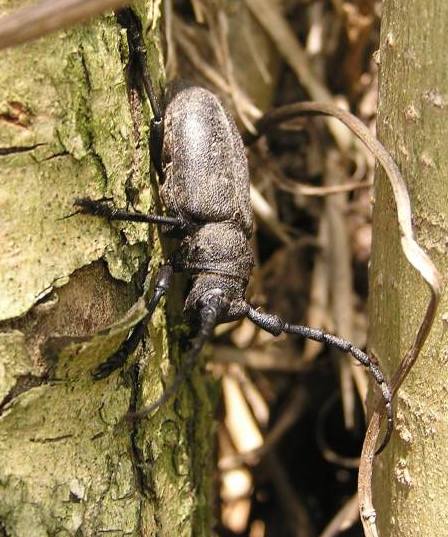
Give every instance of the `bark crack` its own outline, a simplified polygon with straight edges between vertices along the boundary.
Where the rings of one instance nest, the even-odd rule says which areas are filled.
[[[138,514],[138,524],[139,532],[141,534],[143,513],[143,498],[145,497],[149,499],[154,497],[153,488],[149,486],[146,475],[143,468],[145,463],[143,455],[138,445],[138,421],[133,421],[131,426],[130,435],[130,457],[137,489],[141,496],[139,503]],[[139,389],[139,365],[135,364],[130,369],[129,374],[131,390],[129,409],[129,413],[135,413],[137,408]]]
[[[29,440],[30,442],[43,444],[50,443],[59,442],[65,440],[74,436],[73,434],[67,434],[65,435],[61,435],[56,437],[44,438],[30,438]]]
[[[43,159],[43,162],[52,160],[58,158],[59,158],[71,155],[70,154],[68,151],[64,150],[59,153],[56,153],[47,157]]]
[[[147,470],[152,467],[154,461],[150,459],[145,460],[144,456],[138,444],[138,427],[139,421],[135,420],[132,424],[130,435],[130,440],[131,450],[130,448],[131,462],[133,467],[137,490],[141,495],[152,503],[154,507],[153,516],[154,522],[156,526],[156,536],[162,528],[162,524],[158,514],[160,509],[163,509],[158,499],[156,492],[155,483],[153,482],[151,472]],[[139,383],[140,367],[137,363],[130,369],[129,374],[131,389],[131,394],[129,407],[129,411],[132,415],[136,412],[140,387]],[[138,524],[140,530],[142,527],[142,522],[143,498],[139,507]]]
[[[87,96],[83,100],[83,110],[81,111],[85,118],[83,133],[86,139],[86,145],[94,162],[98,172],[102,179],[104,188],[107,189],[109,181],[107,169],[100,154],[96,151],[95,146],[94,131],[87,126],[92,125],[92,116],[91,109],[89,105],[89,95],[91,94],[92,88],[90,73],[87,63],[85,53],[82,44],[80,46],[80,56],[82,69],[83,71],[87,89]]]
[[[48,144],[42,143],[38,143],[28,146],[16,146],[4,147],[0,147],[0,156],[7,156],[12,154],[23,153],[32,151],[37,148]]]

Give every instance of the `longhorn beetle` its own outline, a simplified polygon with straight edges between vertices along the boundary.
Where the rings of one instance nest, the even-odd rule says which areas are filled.
[[[248,317],[256,325],[276,336],[283,332],[298,335],[331,345],[350,354],[368,369],[381,389],[386,408],[387,420],[386,435],[376,454],[385,449],[393,429],[393,414],[391,400],[391,391],[379,366],[351,342],[319,330],[286,322],[276,315],[260,312],[245,300],[245,292],[254,262],[249,242],[254,227],[249,193],[249,172],[243,141],[232,118],[216,95],[204,88],[182,84],[170,88],[163,112],[159,103],[146,67],[146,58],[137,21],[130,10],[123,10],[119,15],[126,18],[130,51],[137,60],[139,73],[153,112],[150,134],[151,156],[161,183],[161,197],[169,216],[141,214],[115,209],[108,201],[83,198],[74,201],[80,212],[115,220],[161,224],[161,231],[181,240],[179,246],[164,265],[159,268],[152,296],[147,297],[147,316],[136,326],[117,352],[93,371],[94,379],[102,379],[124,364],[128,355],[134,351],[154,310],[169,286],[174,272],[188,272],[192,278],[192,285],[187,297],[184,310],[188,319],[199,324],[198,332],[175,380],[158,401],[136,413],[134,417],[144,417],[163,403],[174,394],[186,373],[194,364],[203,346],[211,337],[216,324]],[[279,116],[278,123],[304,112],[293,110]],[[317,113],[311,106],[305,113]],[[267,123],[262,120],[259,124],[261,130]]]

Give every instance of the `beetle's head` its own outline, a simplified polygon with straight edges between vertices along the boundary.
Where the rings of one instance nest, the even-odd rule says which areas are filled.
[[[185,303],[184,311],[188,318],[195,319],[199,316],[201,311],[211,297],[215,295],[220,295],[223,299],[223,307],[218,320],[220,322],[228,322],[242,318],[247,314],[249,307],[244,298],[244,294],[247,284],[247,282],[229,276],[216,274],[209,274],[205,273],[199,275],[194,278],[193,284]]]

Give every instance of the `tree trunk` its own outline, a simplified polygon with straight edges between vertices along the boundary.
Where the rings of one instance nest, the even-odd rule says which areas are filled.
[[[414,227],[418,241],[429,254],[442,274],[448,274],[448,135],[448,57],[446,53],[446,22],[448,18],[448,3],[444,0],[385,0],[381,33],[381,75],[378,125],[379,137],[394,156],[408,185],[412,202]],[[430,537],[446,535],[448,523],[448,423],[447,372],[448,342],[446,327],[447,297],[445,293],[430,337],[417,363],[398,393],[396,400],[396,431],[390,447],[378,458],[375,469],[374,502],[382,536]],[[407,349],[423,314],[428,290],[417,274],[410,268],[400,250],[393,198],[381,171],[375,194],[373,254],[370,277],[370,317],[371,321],[370,348],[391,376]]]
[[[86,215],[72,215],[75,197],[112,197],[115,205],[145,212],[161,210],[155,177],[150,176],[148,136],[151,111],[131,72],[126,30],[112,13],[90,23],[2,53],[0,76],[0,152],[2,177],[0,187],[0,536],[15,537],[126,535],[133,536],[210,535],[211,406],[204,381],[196,375],[175,402],[161,407],[153,417],[125,427],[120,420],[127,412],[155,400],[174,376],[169,362],[178,360],[179,349],[172,337],[168,338],[163,306],[157,309],[148,328],[149,335],[123,370],[95,383],[90,375],[93,368],[113,353],[144,313],[143,301],[136,302],[149,258],[150,275],[163,259],[163,246],[155,226],[112,223]],[[159,29],[160,3],[142,0],[133,4],[144,30],[149,69],[157,81],[163,76]]]

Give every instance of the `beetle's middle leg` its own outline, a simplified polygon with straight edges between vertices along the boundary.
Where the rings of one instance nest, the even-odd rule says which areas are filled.
[[[151,215],[123,210],[114,208],[107,200],[93,200],[89,198],[79,198],[74,201],[74,205],[79,208],[78,212],[80,213],[103,217],[109,220],[116,220],[147,223],[164,224],[181,227],[183,223],[180,218],[158,215]]]
[[[99,365],[92,373],[93,379],[98,380],[108,377],[114,371],[124,365],[129,355],[134,352],[143,336],[146,327],[156,308],[162,297],[166,294],[171,282],[173,271],[172,265],[164,265],[159,268],[156,278],[154,290],[150,298],[146,300],[146,305],[148,312],[146,316],[134,327],[130,335],[122,344],[117,351],[104,362]]]

